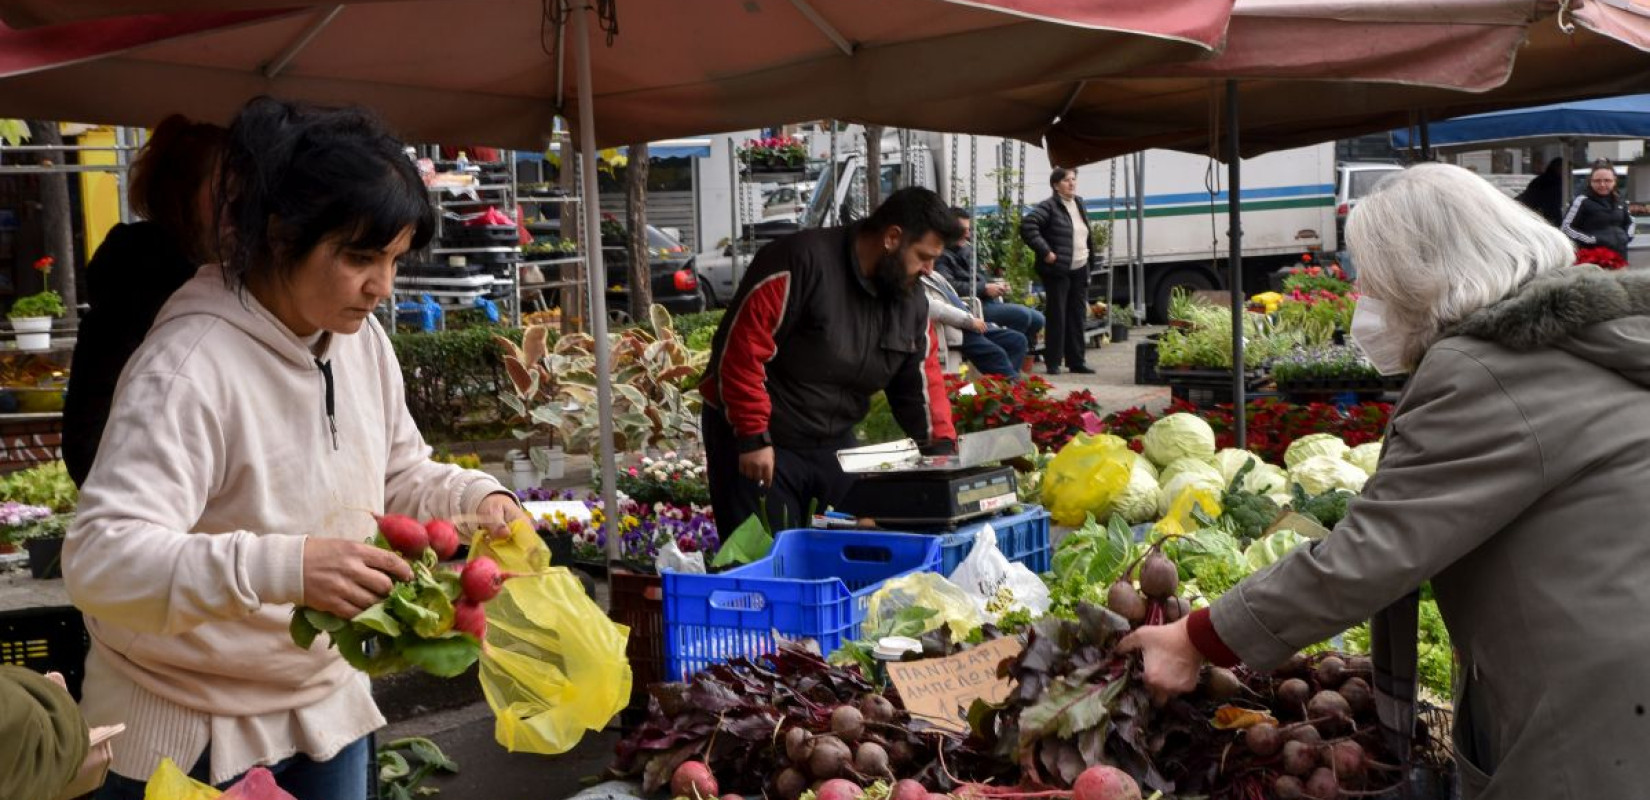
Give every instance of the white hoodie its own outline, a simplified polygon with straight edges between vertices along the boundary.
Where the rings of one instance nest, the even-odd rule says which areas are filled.
[[[292,604],[303,602],[302,561],[306,536],[366,540],[375,528],[368,511],[448,518],[475,512],[484,496],[505,489],[484,473],[436,463],[405,407],[401,374],[388,339],[372,318],[355,336],[323,335],[319,356],[248,294],[228,289],[220,267],[204,267],[170,299],[120,378],[113,409],[63,552],[64,575],[71,599],[86,614],[93,645],[84,686],[83,707],[90,724],[125,723],[129,730],[115,741],[114,772],[145,781],[164,756],[187,770],[211,742],[213,782],[301,752],[322,761],[383,723],[365,680],[320,639],[308,652],[293,645],[287,632]],[[329,420],[326,377],[317,360],[331,365],[334,407]]]

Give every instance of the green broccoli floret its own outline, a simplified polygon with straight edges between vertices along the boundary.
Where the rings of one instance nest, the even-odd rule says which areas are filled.
[[[1355,495],[1343,489],[1332,489],[1322,494],[1309,497],[1297,483],[1293,489],[1293,511],[1313,519],[1326,528],[1331,529],[1346,515],[1348,501]]]
[[[1277,518],[1279,509],[1275,502],[1267,496],[1241,491],[1227,491],[1222,498],[1222,519],[1229,523],[1231,532],[1241,543],[1246,544],[1262,535],[1265,531]]]

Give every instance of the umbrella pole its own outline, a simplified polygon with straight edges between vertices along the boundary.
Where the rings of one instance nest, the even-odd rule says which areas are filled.
[[[605,537],[607,559],[610,569],[622,554],[620,538],[616,533],[620,511],[617,501],[612,398],[611,347],[608,337],[608,322],[605,298],[606,277],[600,238],[600,209],[595,197],[582,204],[586,230],[596,246],[587,246],[589,303],[591,310],[599,418],[599,456],[604,516],[602,532]],[[598,185],[595,160],[596,146],[588,26],[585,9],[581,6],[573,10],[577,91],[579,110],[580,167],[584,186],[594,191]]]
[[[1236,448],[1246,450],[1246,395],[1244,357],[1244,334],[1245,298],[1242,282],[1242,234],[1240,198],[1241,176],[1238,140],[1239,132],[1239,101],[1237,81],[1226,82],[1227,126],[1225,146],[1228,168],[1229,200],[1228,205],[1229,227],[1229,277],[1231,312],[1233,328],[1232,361],[1233,428]]]

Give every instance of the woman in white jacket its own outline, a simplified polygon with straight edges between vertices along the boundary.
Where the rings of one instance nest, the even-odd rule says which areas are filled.
[[[223,195],[234,241],[222,264],[205,266],[171,298],[120,378],[109,422],[64,551],[64,574],[73,602],[86,613],[91,636],[82,707],[91,724],[125,723],[101,798],[137,798],[163,756],[205,781],[222,786],[255,765],[269,765],[283,788],[302,800],[365,799],[369,733],[384,724],[365,676],[349,667],[332,647],[297,648],[287,625],[294,603],[352,617],[411,574],[399,557],[364,543],[375,529],[370,511],[505,521],[522,514],[511,495],[487,474],[436,463],[405,408],[401,372],[372,310],[389,297],[397,259],[429,242],[435,222],[421,181],[397,142],[365,111],[308,109],[261,97],[243,109],[231,128]]]

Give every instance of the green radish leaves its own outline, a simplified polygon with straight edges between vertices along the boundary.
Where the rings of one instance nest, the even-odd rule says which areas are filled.
[[[451,677],[461,674],[480,657],[481,644],[473,637],[454,630],[455,602],[463,595],[458,573],[440,568],[433,549],[426,549],[421,558],[410,562],[414,579],[396,584],[388,596],[348,620],[315,609],[299,607],[294,610],[289,630],[293,643],[308,650],[320,634],[327,633],[331,643],[351,665],[375,677],[416,667],[439,677]],[[380,534],[372,542],[383,549],[390,549]]]

